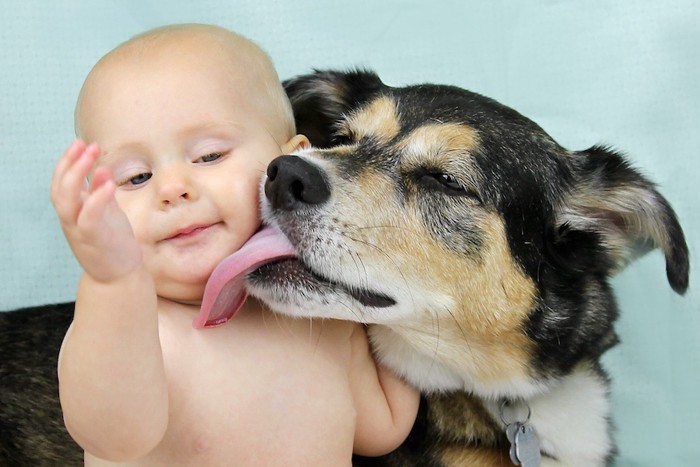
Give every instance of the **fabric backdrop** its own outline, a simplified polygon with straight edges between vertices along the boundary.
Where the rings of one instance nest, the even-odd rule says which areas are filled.
[[[461,86],[491,96],[535,120],[565,147],[581,150],[597,143],[610,144],[629,155],[634,164],[655,181],[677,211],[689,241],[694,272],[699,270],[700,216],[697,209],[700,136],[700,2],[691,0],[665,1],[596,0],[583,2],[544,0],[519,1],[389,0],[380,1],[242,0],[155,1],[151,0],[0,0],[0,155],[2,162],[0,196],[0,310],[72,300],[80,271],[64,240],[49,200],[49,181],[54,164],[73,136],[71,111],[84,76],[99,57],[120,42],[148,28],[171,23],[202,22],[226,26],[252,38],[270,53],[283,79],[318,68],[363,66],[375,69],[387,84],[400,85],[431,81]],[[636,262],[614,279],[621,310],[618,328],[623,342],[607,354],[604,362],[613,377],[612,396],[620,453],[617,466],[696,466],[700,461],[700,400],[700,308],[698,275],[691,275],[690,289],[684,297],[675,296],[666,282],[662,255],[655,251]]]

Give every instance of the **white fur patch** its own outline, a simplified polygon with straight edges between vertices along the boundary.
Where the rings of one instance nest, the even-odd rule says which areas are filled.
[[[590,467],[604,466],[606,459],[612,448],[612,443],[609,432],[609,418],[610,408],[606,384],[597,373],[585,367],[580,367],[551,387],[544,393],[526,400],[531,410],[530,422],[539,437],[542,451],[556,460],[543,458],[542,466]],[[499,420],[499,402],[487,403],[494,419]]]

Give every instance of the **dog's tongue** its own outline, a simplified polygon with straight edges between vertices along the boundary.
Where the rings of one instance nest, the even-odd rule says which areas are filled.
[[[221,325],[230,320],[242,305],[247,296],[244,283],[246,274],[267,263],[286,257],[294,257],[294,248],[286,237],[276,228],[268,226],[253,236],[237,251],[223,260],[214,270],[206,285],[200,312],[193,322],[193,327],[198,329]]]

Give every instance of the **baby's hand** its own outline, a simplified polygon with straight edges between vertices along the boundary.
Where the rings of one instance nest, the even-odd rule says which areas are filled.
[[[66,151],[56,166],[51,182],[51,198],[61,223],[63,231],[76,257],[86,273],[101,282],[109,282],[117,279],[140,267],[142,260],[141,251],[126,215],[117,204],[115,197],[116,186],[111,171],[105,167],[97,167],[91,177],[90,186],[86,187],[86,178],[92,169],[100,152],[98,146],[94,143],[86,147],[85,143],[77,139]]]

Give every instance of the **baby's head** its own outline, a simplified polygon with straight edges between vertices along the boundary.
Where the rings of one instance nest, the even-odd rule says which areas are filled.
[[[103,81],[115,80],[114,73],[128,74],[133,73],[140,75],[149,69],[158,69],[161,74],[187,72],[188,67],[192,72],[213,69],[225,72],[228,76],[230,89],[241,101],[246,103],[265,120],[268,128],[280,145],[289,140],[295,133],[294,119],[290,105],[272,62],[267,54],[250,40],[236,33],[217,26],[200,24],[183,24],[157,28],[138,35],[121,44],[100,59],[90,72],[81,90],[75,110],[75,127],[77,136],[85,140],[92,141],[90,130],[97,124],[92,113],[95,107],[105,104],[104,86],[110,84]],[[183,79],[183,94],[192,86],[212,86],[213,76],[205,82]]]
[[[144,264],[153,277],[158,295],[178,301],[196,301],[201,299],[206,280],[219,262],[242,246],[260,226],[258,203],[260,179],[272,159],[307,144],[307,139],[295,133],[291,108],[270,59],[264,52],[249,40],[219,27],[199,25],[182,25],[153,30],[127,41],[101,59],[89,74],[79,96],[75,116],[77,136],[88,142],[96,142],[102,150],[95,165],[112,171],[116,185],[115,201],[125,213],[143,252]]]

